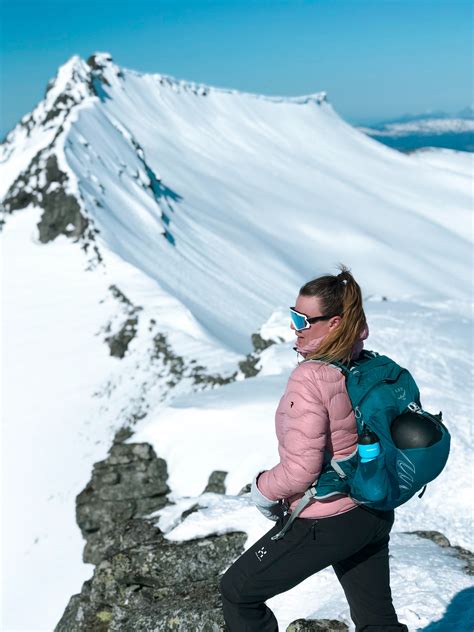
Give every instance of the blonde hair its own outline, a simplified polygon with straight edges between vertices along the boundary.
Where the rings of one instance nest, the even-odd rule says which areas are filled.
[[[300,288],[299,294],[303,296],[311,296],[318,297],[323,315],[333,316],[337,315],[341,316],[341,323],[325,337],[316,351],[308,355],[307,359],[318,359],[328,363],[335,360],[345,363],[350,362],[354,345],[359,339],[361,333],[367,324],[360,287],[347,267],[342,264],[338,264],[340,273],[336,275],[325,275],[308,282]]]

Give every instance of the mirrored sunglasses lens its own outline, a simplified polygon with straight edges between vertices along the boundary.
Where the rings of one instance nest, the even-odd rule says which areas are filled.
[[[290,313],[291,319],[296,330],[297,329],[303,329],[306,325],[306,319],[302,316],[298,314],[291,310],[290,309]]]

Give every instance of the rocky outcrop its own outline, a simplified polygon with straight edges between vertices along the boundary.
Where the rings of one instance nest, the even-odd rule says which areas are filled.
[[[222,632],[226,631],[219,589],[219,577],[243,551],[248,534],[237,532],[180,542],[168,540],[149,514],[169,503],[166,462],[157,456],[151,446],[145,443],[120,443],[127,435],[119,433],[107,458],[94,465],[91,481],[76,498],[77,522],[86,541],[83,559],[95,565],[93,577],[85,582],[80,593],[72,596],[54,632]],[[334,632],[348,629],[344,623],[329,620],[311,621],[299,619],[287,628],[288,632]],[[225,471],[213,471],[204,492],[225,493]],[[182,514],[183,519],[198,507],[192,507]]]
[[[210,492],[215,493],[225,494],[225,479],[228,472],[216,470],[211,473],[208,483],[204,490],[204,493]]]
[[[72,597],[54,632],[88,631],[121,631],[125,632],[175,630],[185,632],[206,630],[215,631],[225,630],[218,586],[219,575],[243,550],[246,534],[235,533],[179,543],[167,541],[159,529],[146,520],[132,519],[118,529],[115,535],[115,545],[97,566],[92,579],[85,582],[81,593]]]
[[[254,346],[254,352],[247,354],[246,358],[239,363],[239,369],[245,378],[254,377],[259,373],[260,369],[258,366],[261,352],[276,342],[275,340],[266,340],[258,333],[254,333],[251,337],[253,348]]]
[[[157,457],[150,445],[142,443],[126,444],[115,442],[109,453],[108,458],[94,465],[91,481],[77,497],[77,522],[86,541],[83,560],[96,565],[93,577],[84,583],[81,592],[71,598],[54,632],[158,631],[165,630],[218,632],[225,629],[218,586],[219,576],[242,553],[247,535],[239,532],[182,542],[173,542],[166,539],[161,531],[147,515],[168,503],[167,469],[165,461]],[[205,491],[224,492],[225,472],[215,471],[211,475]]]
[[[39,237],[40,242],[47,243],[53,240],[60,234],[77,239],[85,234],[89,222],[82,213],[76,197],[67,191],[68,177],[59,167],[56,155],[47,151],[42,151],[35,156],[26,170],[20,174],[9,190],[3,201],[4,212],[8,214],[31,205],[42,206],[44,212],[38,225]]]
[[[48,243],[63,235],[80,243],[82,249],[88,257],[89,264],[88,269],[93,269],[102,263],[102,257],[96,242],[96,236],[99,231],[94,225],[91,219],[86,217],[76,196],[72,194],[68,175],[61,169],[52,144],[36,154],[25,171],[21,172],[9,189],[2,202],[1,209],[0,229],[5,223],[6,218],[14,212],[26,208],[31,205],[42,208],[43,212],[37,226],[39,241],[44,244]]]
[[[287,628],[286,632],[343,632],[349,629],[348,625],[338,620],[321,619],[319,620],[312,620],[298,619],[291,623]]]
[[[135,337],[137,333],[139,312],[143,311],[143,307],[134,305],[116,285],[110,285],[109,290],[114,298],[120,303],[123,319],[118,328],[112,333],[112,322],[107,323],[103,330],[106,334],[105,341],[109,347],[110,351],[110,355],[120,359],[124,357],[130,343]]]
[[[83,557],[84,562],[98,564],[117,547],[117,529],[125,525],[131,520],[161,508],[168,503],[167,494],[169,490],[167,483],[167,470],[165,461],[157,457],[152,447],[148,444],[136,444],[114,443],[107,459],[94,464],[91,480],[83,491],[76,498],[76,520],[86,542]]]

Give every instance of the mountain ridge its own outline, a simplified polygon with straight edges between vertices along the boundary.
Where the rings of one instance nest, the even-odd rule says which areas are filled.
[[[61,235],[77,240],[88,256],[90,268],[104,264],[104,253],[110,249],[147,275],[190,310],[209,335],[238,353],[250,352],[249,337],[255,330],[245,306],[252,304],[259,322],[264,322],[273,309],[276,287],[281,301],[287,302],[300,280],[311,275],[315,265],[323,269],[344,256],[352,258],[356,273],[362,274],[369,293],[383,294],[388,283],[396,296],[433,289],[460,296],[467,273],[462,259],[467,251],[468,187],[464,172],[442,172],[422,161],[417,162],[370,139],[341,119],[321,92],[312,97],[267,97],[214,87],[196,100],[199,85],[118,68],[108,53],[95,53],[86,62],[76,55],[62,66],[43,100],[3,147],[2,168],[4,223],[12,213],[33,204],[45,208],[39,227],[40,241],[45,244]],[[396,244],[407,261],[418,258],[421,238],[426,269],[413,275],[399,258],[386,257],[387,245]],[[237,324],[230,310],[215,310],[194,291],[195,286],[221,306],[231,292],[236,306],[245,315]],[[455,256],[442,264],[433,245],[442,232]],[[370,275],[365,249],[380,263],[379,281]],[[432,267],[439,272],[436,281],[427,274]],[[387,220],[391,227],[390,241],[384,232]],[[234,269],[241,270],[240,281],[234,280]],[[445,211],[448,200],[453,212]]]

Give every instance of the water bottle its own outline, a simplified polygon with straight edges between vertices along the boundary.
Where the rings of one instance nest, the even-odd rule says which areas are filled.
[[[358,439],[358,450],[360,457],[360,462],[356,475],[357,485],[359,492],[364,499],[371,502],[375,502],[383,500],[387,493],[387,477],[384,465],[381,461],[377,459],[381,451],[379,439],[375,433],[366,427]]]
[[[361,463],[366,463],[376,458],[380,453],[380,445],[379,440],[376,434],[367,428],[365,428],[363,432],[358,439],[358,449]]]

